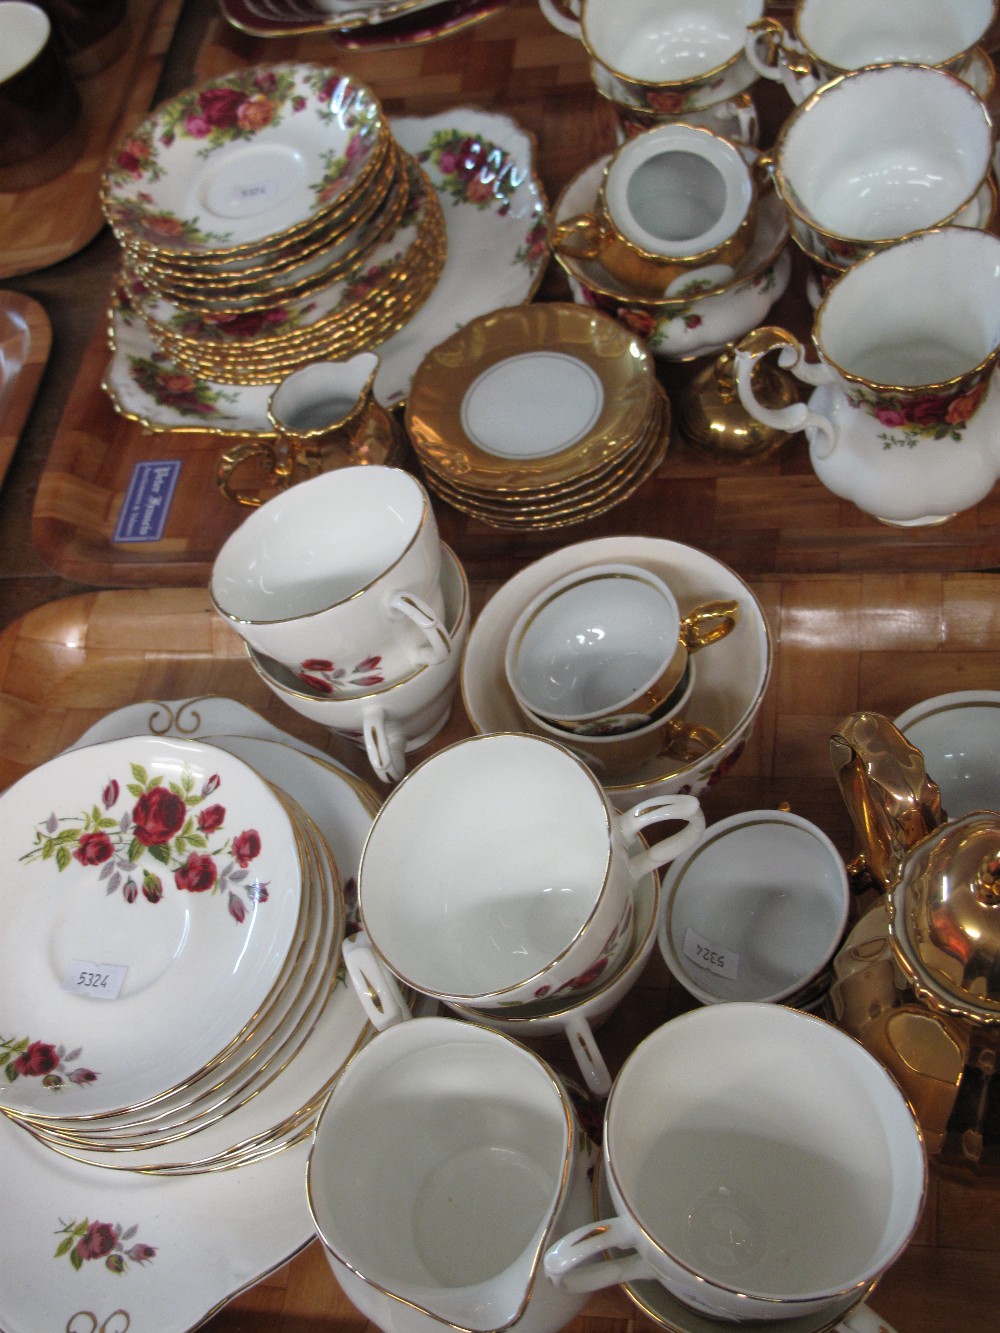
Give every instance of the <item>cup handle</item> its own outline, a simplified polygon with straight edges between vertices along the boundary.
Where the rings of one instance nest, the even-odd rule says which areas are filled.
[[[400,731],[388,724],[384,710],[377,708],[366,713],[363,718],[362,731],[366,752],[373,769],[381,780],[387,783],[400,781],[406,772],[405,744]]]
[[[883,1318],[875,1313],[868,1305],[863,1303],[850,1313],[836,1325],[834,1333],[896,1333],[895,1329]]]
[[[609,239],[606,231],[597,218],[589,214],[580,214],[553,225],[550,231],[550,245],[554,250],[579,260],[598,260]]]
[[[827,418],[801,402],[777,409],[766,408],[755,396],[752,380],[757,361],[772,351],[778,350],[778,362],[781,367],[791,370],[798,379],[812,385],[828,384],[836,380],[836,375],[823,363],[811,364],[806,361],[804,347],[792,334],[773,326],[761,326],[749,333],[736,344],[734,356],[736,388],[741,404],[752,417],[766,425],[789,434],[812,427],[819,433],[813,447],[817,457],[826,458],[834,451],[837,439],[833,425]]]
[[[413,1017],[395,979],[377,957],[366,934],[362,931],[343,940],[342,954],[347,972],[355,991],[369,1021],[380,1031]]]
[[[422,634],[428,646],[428,655],[425,660],[427,665],[433,665],[444,661],[452,650],[452,640],[450,634],[434,610],[421,598],[410,592],[396,593],[390,600],[389,607],[392,612],[409,620]]]
[[[619,826],[628,844],[641,829],[651,824],[664,821],[684,821],[687,827],[631,855],[629,859],[629,869],[632,880],[636,881],[685,853],[696,845],[705,832],[706,820],[697,797],[690,795],[668,795],[649,799],[634,806],[623,814],[618,815]]]
[[[634,1249],[632,1231],[621,1217],[613,1217],[580,1226],[555,1242],[544,1254],[543,1265],[547,1277],[561,1290],[581,1294],[624,1282],[657,1277],[654,1269],[637,1253],[621,1258],[605,1257],[605,1251],[612,1249]]]
[[[581,38],[582,31],[579,19],[575,15],[577,10],[573,5],[573,13],[568,13],[553,0],[539,0],[539,6],[543,14],[554,27],[561,32],[577,39]]]
[[[793,102],[799,106],[822,82],[815,63],[803,46],[788,34],[780,21],[772,18],[762,18],[749,25],[744,47],[747,61],[759,76],[774,82],[780,82]]]
[[[569,1014],[564,1021],[564,1030],[579,1069],[590,1091],[599,1097],[606,1098],[611,1090],[612,1080],[605,1061],[598,1047],[588,1020],[582,1015]]]
[[[707,602],[696,607],[681,619],[681,638],[688,653],[695,653],[702,648],[727,636],[737,626],[740,610],[739,603],[731,600]]]

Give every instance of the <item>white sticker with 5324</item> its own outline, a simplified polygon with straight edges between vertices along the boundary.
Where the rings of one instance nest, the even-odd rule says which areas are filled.
[[[690,927],[685,930],[683,945],[684,955],[693,962],[717,975],[736,980],[739,973],[739,955],[728,949],[719,946],[704,938]]]
[[[113,1000],[118,998],[128,969],[126,965],[100,964],[83,960],[71,960],[63,981],[62,989],[91,998],[105,1000]]]

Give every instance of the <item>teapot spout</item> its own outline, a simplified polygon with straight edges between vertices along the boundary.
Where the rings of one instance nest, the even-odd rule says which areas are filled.
[[[860,841],[862,855],[872,876],[887,892],[898,882],[906,855],[945,821],[939,789],[927,774],[922,753],[910,744],[890,719],[875,711],[861,711],[847,715],[829,739],[830,757],[838,784]]]

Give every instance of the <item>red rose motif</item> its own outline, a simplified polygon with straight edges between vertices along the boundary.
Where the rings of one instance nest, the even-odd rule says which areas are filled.
[[[163,893],[162,881],[159,876],[147,870],[143,870],[143,878],[142,891],[145,898],[152,903],[158,902],[162,899]]]
[[[210,856],[192,852],[183,866],[175,871],[175,883],[179,889],[199,893],[212,889],[217,881],[217,869],[214,861]]]
[[[113,806],[118,800],[120,789],[118,782],[111,778],[103,790],[102,797],[105,808],[107,809]]]
[[[237,923],[241,924],[245,919],[247,910],[245,904],[239,899],[235,893],[230,892],[228,900],[228,909],[230,914]]]
[[[489,164],[490,151],[485,144],[475,138],[470,137],[463,140],[455,153],[454,162],[454,172],[461,179],[469,180],[479,172],[485,170]]]
[[[183,826],[186,816],[186,805],[183,798],[163,787],[155,787],[141,795],[133,810],[134,835],[145,847],[167,843]]]
[[[301,673],[299,677],[302,683],[306,685],[320,693],[332,695],[334,691],[332,685],[321,677],[315,676],[308,673]]]
[[[303,671],[334,671],[334,663],[326,659],[311,658],[305,660],[300,664]]]
[[[232,853],[239,866],[245,869],[251,860],[255,859],[260,853],[262,844],[259,834],[256,830],[246,830],[233,839],[232,848]]]
[[[967,393],[956,398],[949,404],[946,416],[948,423],[954,425],[963,425],[972,417],[986,391],[987,381],[983,380]]]
[[[67,1075],[69,1081],[75,1085],[82,1086],[95,1082],[98,1076],[96,1072],[82,1067],[74,1070]]]
[[[571,982],[567,983],[571,989],[580,989],[592,985],[600,976],[608,965],[608,956],[603,956],[582,973],[573,978]]]
[[[236,125],[238,110],[245,97],[242,93],[234,89],[221,87],[205,89],[199,95],[199,104],[204,119],[214,128],[231,128]]]
[[[76,1251],[81,1259],[88,1260],[102,1257],[114,1250],[118,1238],[116,1229],[112,1224],[104,1222],[95,1222],[90,1224],[87,1231],[77,1244]]]
[[[126,1253],[128,1259],[138,1263],[144,1263],[150,1261],[156,1254],[156,1248],[143,1243],[137,1243],[130,1248]]]
[[[939,424],[944,418],[949,404],[948,399],[941,395],[935,395],[917,400],[910,405],[907,415],[912,423],[923,428],[928,428]]]
[[[79,838],[77,847],[73,850],[72,855],[81,865],[92,866],[102,864],[111,858],[113,854],[113,844],[104,832],[83,833]]]
[[[60,1062],[56,1049],[50,1044],[36,1041],[30,1044],[12,1063],[13,1070],[20,1076],[44,1076],[56,1068]]]
[[[207,834],[214,832],[221,827],[225,819],[225,806],[214,804],[200,811],[197,818],[198,827],[201,832]]]

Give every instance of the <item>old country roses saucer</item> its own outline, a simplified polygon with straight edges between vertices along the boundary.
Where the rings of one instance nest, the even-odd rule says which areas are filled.
[[[160,107],[121,143],[109,162],[101,192],[107,218],[120,243],[191,257],[217,250],[245,250],[270,238],[285,239],[290,229],[304,230],[363,185],[384,147],[388,131],[379,103],[368,88],[323,65],[287,64],[242,70],[191,89]]]
[[[0,812],[7,834],[0,906],[5,926],[0,942],[0,1108],[31,1117],[95,1117],[154,1101],[219,1060],[268,1000],[294,939],[302,902],[302,872],[294,831],[284,804],[248,765],[212,745],[179,739],[135,737],[66,753],[30,772],[0,795]]]

